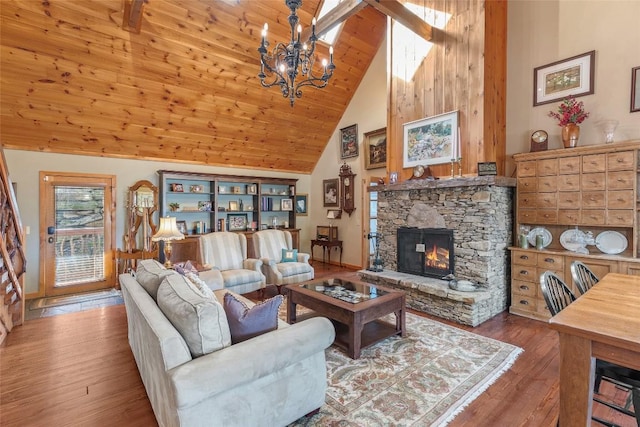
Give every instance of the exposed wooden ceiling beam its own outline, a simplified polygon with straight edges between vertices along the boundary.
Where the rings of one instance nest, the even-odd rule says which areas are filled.
[[[131,32],[140,33],[142,17],[143,13],[143,6],[146,0],[124,0],[124,10],[123,23],[122,27],[123,29]]]
[[[408,28],[428,41],[430,41],[432,37],[432,27],[415,14],[408,9],[398,0],[364,0],[364,2],[370,5],[379,11],[394,19]]]
[[[337,6],[329,11],[327,14],[317,21],[316,26],[316,36],[319,37],[327,32],[337,25],[338,25],[367,6],[367,4],[362,0],[344,0]],[[311,29],[309,25],[303,32],[301,36],[301,40],[308,40],[311,34]]]

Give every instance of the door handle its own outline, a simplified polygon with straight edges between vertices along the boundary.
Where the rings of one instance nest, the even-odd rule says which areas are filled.
[[[55,237],[52,236],[48,237],[48,243],[54,243],[54,238]]]

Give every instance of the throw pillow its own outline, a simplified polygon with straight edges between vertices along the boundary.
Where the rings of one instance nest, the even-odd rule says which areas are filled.
[[[282,249],[282,262],[297,262],[298,249]]]
[[[270,331],[276,330],[278,326],[278,310],[284,298],[281,294],[257,304],[250,308],[243,302],[239,300],[229,292],[224,295],[223,307],[226,313],[231,335],[232,345],[249,339]]]
[[[153,259],[147,259],[145,260],[138,261],[136,270],[135,277],[138,282],[149,294],[154,300],[157,300],[157,295],[158,289],[165,276],[177,274],[176,272],[170,269],[166,269],[161,263]]]
[[[207,297],[187,279],[183,275],[176,274],[165,277],[158,290],[158,305],[162,312],[182,336],[186,343],[193,357],[198,357],[221,349],[231,345],[231,337],[229,327],[224,309],[215,297]]]

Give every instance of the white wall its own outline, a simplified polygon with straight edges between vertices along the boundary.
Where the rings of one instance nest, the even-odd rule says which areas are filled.
[[[158,177],[156,171],[161,169],[213,173],[262,176],[271,177],[297,178],[297,192],[302,193],[310,193],[310,176],[233,168],[211,167],[196,165],[95,157],[13,150],[5,150],[10,179],[17,184],[17,198],[23,225],[30,228],[30,234],[26,236],[27,273],[25,282],[26,294],[32,294],[38,292],[39,270],[39,185],[38,180],[40,171],[109,174],[116,176],[116,246],[123,248],[123,238],[127,189],[138,180],[148,180],[158,186]],[[309,251],[310,232],[309,217],[297,217],[297,227],[301,229],[301,249]]]
[[[322,190],[323,180],[338,178],[341,165],[346,162],[356,175],[355,183],[368,182],[367,176],[386,176],[385,169],[366,170],[363,143],[365,133],[385,127],[387,118],[386,41],[380,48],[327,145],[311,176],[313,197],[310,197],[310,222],[314,231],[316,225],[329,225],[329,221],[326,217],[328,208],[323,207],[323,194]],[[352,266],[361,267],[363,237],[362,208],[363,184],[355,186],[355,199],[356,209],[350,216],[343,211],[341,219],[333,220],[331,224],[338,227],[339,239],[343,241],[343,263]],[[358,131],[359,155],[345,160],[340,159],[340,129],[357,123]],[[320,249],[316,248],[316,259],[321,259]],[[338,255],[334,252],[331,259],[337,261]]]
[[[549,149],[563,148],[560,136],[560,128],[555,120],[547,115],[549,111],[557,109],[559,102],[533,107],[533,68],[595,50],[595,94],[577,98],[591,115],[581,125],[580,145],[595,145],[604,143],[604,138],[595,123],[603,119],[617,119],[620,123],[615,133],[615,141],[640,139],[640,112],[630,113],[631,69],[640,65],[640,0],[594,0],[586,1],[566,0],[546,1],[524,0],[511,0],[508,5],[507,144],[507,155],[530,151],[530,134],[537,129],[545,129],[549,134]],[[512,169],[512,164],[506,168],[509,173]]]

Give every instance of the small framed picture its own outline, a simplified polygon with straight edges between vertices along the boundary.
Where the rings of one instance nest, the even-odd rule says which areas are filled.
[[[372,169],[386,167],[386,143],[387,139],[386,134],[386,128],[382,128],[364,134],[365,169]]]
[[[333,179],[323,180],[323,193],[324,197],[323,204],[324,207],[339,207],[339,195],[338,178]]]
[[[392,172],[390,173],[389,182],[391,184],[396,184],[398,179],[398,173],[396,172]]]
[[[307,211],[308,201],[308,194],[303,194],[301,193],[295,196],[295,209],[296,215],[301,216],[306,216],[308,215]]]
[[[198,201],[198,210],[200,211],[204,211],[208,212],[211,211],[212,207],[212,202],[210,201]]]
[[[247,214],[246,213],[242,214],[227,214],[228,228],[229,231],[246,231],[247,227]]]
[[[252,195],[256,195],[257,193],[257,185],[255,184],[250,184],[246,186],[246,194]]]
[[[291,199],[282,199],[281,204],[281,210],[284,211],[292,211],[293,209],[293,200]]]
[[[190,192],[201,193],[203,192],[203,186],[201,185],[191,185],[190,188]]]
[[[495,175],[497,175],[497,167],[496,162],[479,162],[478,165],[478,176]]]
[[[170,190],[173,192],[184,192],[183,184],[179,183],[171,183],[170,186]]]
[[[358,156],[358,135],[357,124],[356,124],[340,129],[340,147],[341,159],[344,159]]]
[[[564,98],[570,95],[576,97],[594,94],[595,51],[591,51],[579,55],[558,61],[538,67],[534,68],[534,106],[555,102]]]
[[[232,186],[231,188],[231,192],[234,194],[241,194],[241,187],[239,186]]]
[[[182,220],[177,220],[176,223],[178,230],[182,233],[186,235],[188,234],[187,229],[186,221]]]
[[[229,201],[229,211],[239,211],[239,206],[237,201]]]

